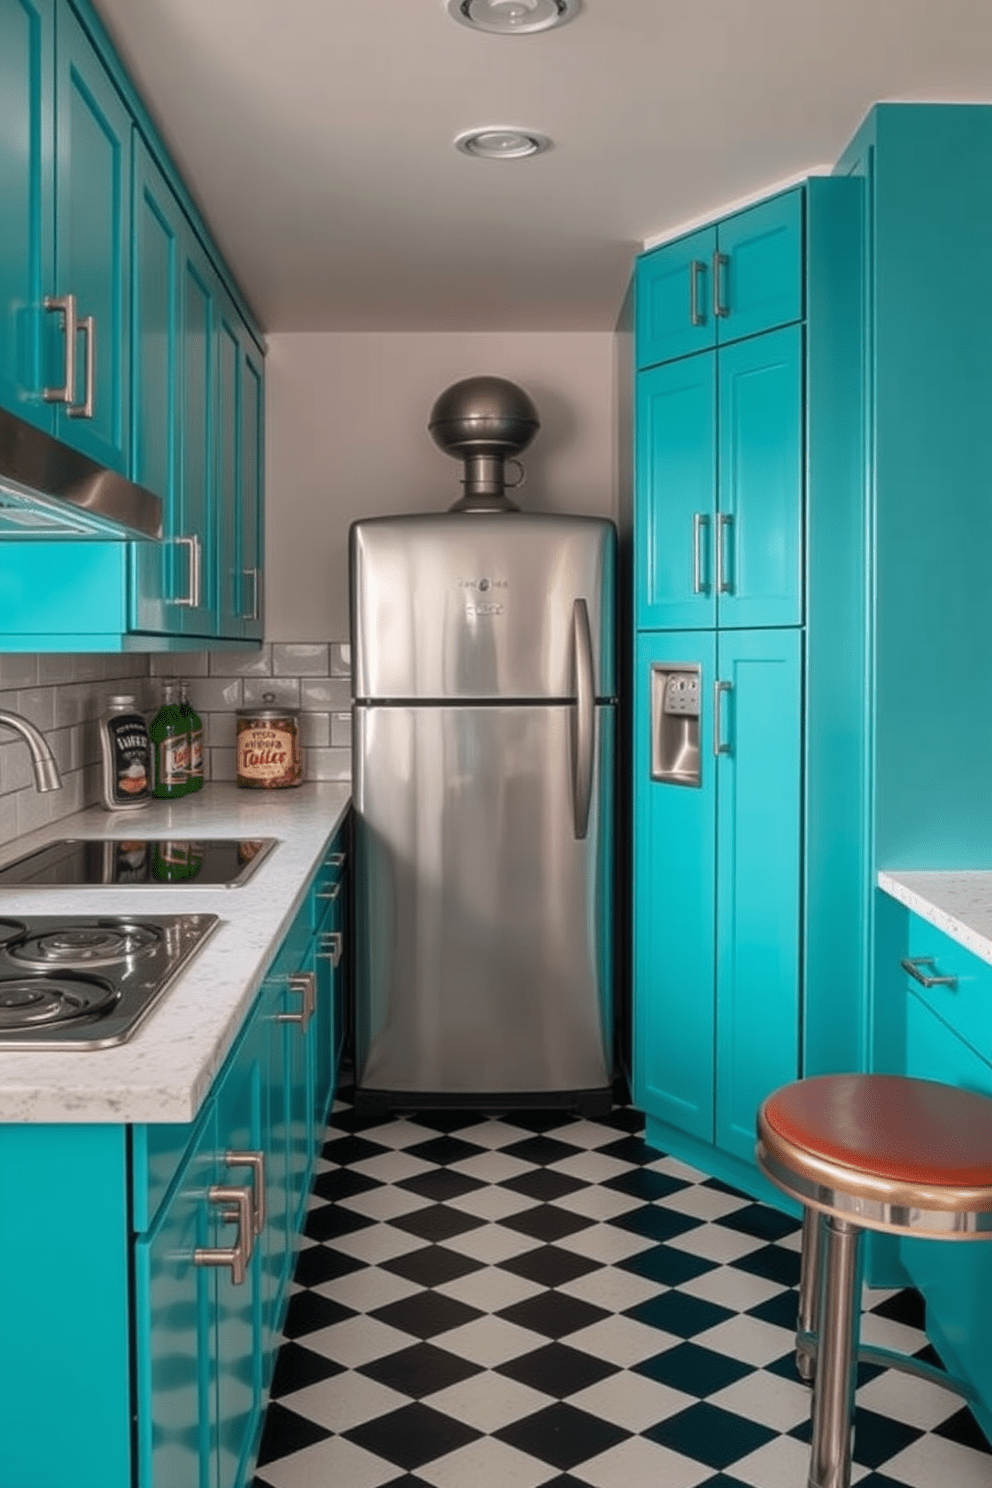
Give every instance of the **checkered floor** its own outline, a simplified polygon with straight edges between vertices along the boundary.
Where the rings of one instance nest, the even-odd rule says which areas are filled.
[[[808,1472],[809,1392],[796,1378],[791,1355],[800,1235],[791,1220],[643,1144],[639,1114],[625,1106],[594,1122],[547,1110],[494,1117],[442,1110],[365,1125],[345,1098],[337,1103],[321,1159],[261,1447],[255,1488],[732,1488],[800,1488]],[[991,1449],[955,1396],[893,1371],[862,1370],[853,1479],[868,1488],[987,1488],[992,1479]],[[863,1339],[913,1352],[926,1348],[917,1294],[870,1292]]]

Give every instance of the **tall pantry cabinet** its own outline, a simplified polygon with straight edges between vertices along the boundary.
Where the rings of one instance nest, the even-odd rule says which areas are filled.
[[[858,286],[860,192],[851,182],[817,179],[643,256],[637,265],[635,324],[634,637],[633,688],[633,1080],[635,1101],[646,1111],[648,1141],[734,1183],[760,1189],[752,1162],[755,1108],[765,1093],[820,1061],[849,1065],[861,1056],[861,1027],[843,1013],[853,1000],[847,988],[834,997],[840,1017],[814,1054],[806,1033],[819,1014],[802,995],[807,924],[802,891],[811,844],[824,828],[823,804],[806,771],[805,717],[811,686],[829,685],[837,654],[837,636],[811,651],[808,612],[815,581],[808,561],[815,502],[830,483],[838,528],[860,499],[857,460],[834,487],[829,447],[846,433],[859,449]],[[844,322],[851,343],[836,344]]]

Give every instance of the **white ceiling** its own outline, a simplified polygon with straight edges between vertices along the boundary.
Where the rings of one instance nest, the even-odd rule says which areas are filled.
[[[557,30],[528,37],[476,34],[448,17],[442,0],[95,0],[108,28],[243,288],[267,331],[612,329],[637,244],[836,158],[872,102],[879,99],[992,99],[992,4],[987,0],[586,0],[576,18]],[[553,137],[551,152],[522,162],[473,160],[455,151],[451,140],[466,128],[497,123],[533,128]]]

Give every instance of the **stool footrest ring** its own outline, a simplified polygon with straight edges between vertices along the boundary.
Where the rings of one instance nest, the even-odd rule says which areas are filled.
[[[978,1400],[977,1391],[966,1381],[937,1366],[916,1357],[885,1348],[861,1344],[857,1351],[858,1362],[885,1368],[890,1368],[928,1381],[960,1397],[970,1404]],[[796,1335],[796,1364],[801,1377],[809,1383],[813,1379],[818,1348],[817,1334],[799,1331]]]

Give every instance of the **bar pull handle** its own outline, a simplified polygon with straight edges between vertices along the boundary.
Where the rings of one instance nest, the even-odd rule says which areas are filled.
[[[594,674],[590,625],[586,601],[580,598],[573,602],[573,655],[575,686],[575,696],[571,711],[570,741],[571,745],[574,836],[579,841],[587,836],[592,791],[594,760]]]
[[[732,751],[730,744],[722,742],[722,696],[732,691],[733,684],[728,681],[717,680],[714,684],[714,712],[713,735],[713,756],[730,755]]]
[[[730,308],[721,298],[722,283],[721,278],[722,272],[729,264],[729,256],[716,250],[712,257],[713,289],[713,315],[718,318],[728,318],[730,314]]]
[[[929,974],[920,969],[926,967],[935,970],[935,963],[934,958],[926,956],[901,959],[900,963],[902,970],[925,988],[931,988],[937,986],[945,986],[951,988],[957,988],[957,976],[945,976]]]
[[[252,1225],[253,1233],[256,1237],[261,1233],[266,1221],[265,1156],[261,1151],[248,1151],[230,1150],[225,1153],[224,1161],[230,1167],[247,1167],[251,1169],[253,1177],[252,1192]]]
[[[47,402],[60,402],[71,406],[75,400],[77,320],[76,297],[70,294],[65,296],[46,296],[42,302],[46,311],[61,313],[63,318],[65,345],[64,350],[63,385],[59,387],[47,387],[43,389],[43,399]]]
[[[313,972],[290,974],[287,980],[291,991],[301,994],[303,1001],[301,1011],[297,1013],[278,1013],[275,1021],[299,1024],[301,1034],[305,1034],[316,1007],[316,978]]]
[[[189,585],[187,595],[170,600],[174,605],[198,609],[201,601],[201,581],[202,551],[199,536],[194,534],[176,536],[171,540],[177,545],[187,547],[189,551]]]
[[[344,941],[343,933],[338,931],[324,933],[321,938],[321,949],[316,953],[319,958],[329,960],[334,970],[338,967],[342,958]]]
[[[716,520],[716,589],[718,594],[732,592],[732,585],[727,576],[727,569],[730,566],[725,563],[725,532],[733,521],[732,515],[725,513],[718,513]]]
[[[244,613],[243,618],[250,621],[257,621],[260,617],[260,573],[257,567],[243,569],[243,577],[251,579],[253,600],[251,610]]]
[[[705,311],[700,309],[700,277],[706,270],[706,266],[702,261],[693,259],[690,265],[690,322],[693,327],[698,327],[705,324]]]
[[[707,592],[708,588],[703,576],[702,537],[703,528],[709,525],[709,517],[707,513],[694,512],[692,520],[693,564],[693,594],[699,595]]]
[[[324,866],[330,868],[340,868],[346,862],[346,853],[342,852],[333,852],[324,861]]]
[[[90,315],[78,320],[76,328],[84,333],[86,340],[86,348],[84,368],[84,395],[82,403],[69,405],[66,410],[67,416],[73,418],[93,419],[94,410],[95,331],[95,318]]]
[[[341,884],[339,880],[331,885],[327,885],[315,891],[315,899],[323,901],[333,901],[338,898],[341,890]]]
[[[254,1237],[251,1188],[241,1186],[213,1185],[208,1189],[207,1198],[210,1203],[223,1206],[220,1216],[222,1223],[238,1225],[234,1246],[218,1248],[198,1247],[193,1252],[193,1265],[212,1267],[230,1267],[232,1283],[237,1286],[244,1283],[254,1244]]]

